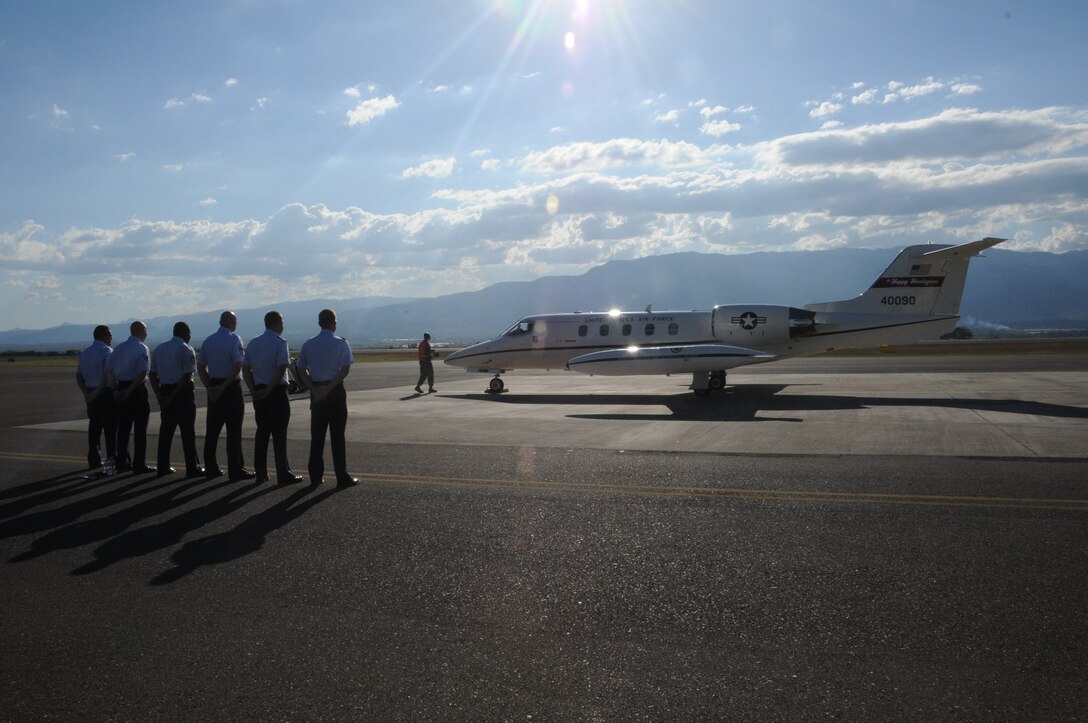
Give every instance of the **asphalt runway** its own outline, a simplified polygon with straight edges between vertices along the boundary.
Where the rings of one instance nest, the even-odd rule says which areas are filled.
[[[730,373],[728,393],[701,400],[678,378],[596,379],[556,372],[509,375],[509,394],[483,395],[487,380],[438,365],[437,395],[414,396],[414,363],[359,364],[349,377],[349,467],[364,483],[350,490],[125,475],[84,480],[82,407],[70,368],[0,367],[0,610],[0,718],[8,719],[184,720],[685,719],[1078,719],[1088,707],[1088,626],[1083,611],[1088,579],[1088,357],[916,357],[796,360]],[[306,400],[294,400],[289,450],[295,469],[304,470],[308,436]]]

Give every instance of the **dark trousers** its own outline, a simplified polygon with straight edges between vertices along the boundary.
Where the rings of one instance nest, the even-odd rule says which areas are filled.
[[[257,428],[254,446],[254,471],[259,477],[267,476],[267,451],[270,436],[272,440],[277,476],[282,481],[292,474],[287,455],[287,434],[291,411],[287,385],[281,384],[273,389],[269,396],[253,403]],[[263,390],[267,385],[256,385],[255,390]]]
[[[116,411],[111,388],[106,387],[100,390],[98,394],[92,401],[87,403],[87,412],[89,421],[88,432],[88,464],[91,469],[96,468],[102,465],[102,459],[99,445],[100,437],[105,437],[106,458],[115,458],[116,448]]]
[[[213,471],[219,468],[216,451],[221,430],[226,426],[226,449],[228,465],[228,475],[232,478],[240,477],[243,473],[244,463],[242,452],[241,431],[244,413],[244,402],[240,383],[236,380],[225,389],[216,401],[208,400],[206,431],[204,450],[205,465],[207,470]],[[212,386],[222,383],[222,379],[210,379]]]
[[[180,431],[187,475],[191,476],[195,475],[199,465],[195,441],[196,400],[194,386],[190,380],[170,403],[160,408],[160,424],[157,453],[157,465],[160,473],[165,472],[170,466],[170,451],[175,430]],[[174,393],[175,385],[161,385],[161,390],[164,400]]]
[[[420,374],[416,387],[420,387],[424,381],[427,381],[429,389],[434,387],[434,372],[432,360],[419,360]]]
[[[311,443],[308,470],[311,481],[316,483],[322,479],[324,472],[323,450],[327,430],[330,438],[333,465],[338,481],[350,478],[346,469],[346,447],[345,434],[347,419],[346,391],[342,384],[338,384],[323,401],[311,401]]]
[[[125,399],[115,401],[117,427],[115,460],[119,469],[146,467],[146,436],[150,413],[150,408],[146,386],[142,384]],[[132,382],[118,381],[118,390],[122,391],[131,386]],[[133,439],[133,453],[131,459],[128,454],[128,441],[131,432]]]

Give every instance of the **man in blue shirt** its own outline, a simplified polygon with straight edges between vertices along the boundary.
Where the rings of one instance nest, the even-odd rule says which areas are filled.
[[[230,481],[252,480],[256,475],[244,468],[241,439],[241,432],[245,406],[241,387],[240,374],[244,359],[241,339],[235,332],[238,320],[232,311],[224,311],[221,315],[219,329],[204,340],[201,346],[198,373],[208,393],[208,401],[204,450],[206,476],[210,478],[221,476],[223,472],[217,462],[216,450],[220,433],[225,424],[227,431],[226,449]]]
[[[147,337],[147,326],[141,321],[134,321],[130,326],[130,337],[116,347],[108,358],[106,367],[116,407],[117,423],[116,459],[118,472],[131,470],[134,474],[154,472],[155,468],[146,465],[146,434],[150,413],[150,407],[145,382],[150,367],[148,347],[143,343]],[[128,453],[128,440],[131,432],[133,439],[133,454],[130,460]]]
[[[339,488],[353,486],[359,482],[347,472],[345,434],[347,418],[346,392],[343,383],[354,360],[350,347],[345,339],[335,335],[336,315],[332,309],[323,309],[319,315],[320,333],[306,341],[302,346],[297,363],[302,380],[311,392],[311,443],[308,469],[312,486],[323,483],[324,464],[323,453],[326,430],[329,434],[334,468]]]
[[[85,399],[89,421],[88,434],[88,464],[90,469],[95,469],[101,466],[103,461],[100,453],[99,440],[104,435],[107,458],[115,458],[116,432],[116,417],[112,392],[106,380],[106,364],[111,352],[112,333],[108,326],[100,325],[93,330],[93,343],[80,353],[76,378],[77,384]]]
[[[267,450],[270,435],[272,439],[278,481],[280,485],[300,482],[304,479],[291,470],[287,454],[287,432],[291,414],[287,370],[290,364],[288,343],[282,336],[284,329],[284,317],[277,311],[270,311],[264,316],[265,333],[251,340],[245,352],[243,375],[252,397],[257,427],[254,446],[254,468],[258,481],[269,481],[267,470]]]
[[[193,378],[195,370],[195,352],[189,344],[191,334],[189,326],[184,322],[178,322],[174,325],[172,339],[157,346],[151,358],[149,378],[160,407],[160,423],[157,460],[159,478],[176,472],[170,465],[170,451],[175,430],[180,428],[187,478],[203,474],[196,451],[195,438],[196,399]]]

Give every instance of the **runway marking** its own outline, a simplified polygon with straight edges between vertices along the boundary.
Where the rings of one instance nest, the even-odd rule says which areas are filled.
[[[1052,510],[1081,512],[1088,512],[1088,499],[1076,499],[912,494],[760,489],[674,485],[653,485],[480,478],[467,478],[354,472],[362,480],[378,483],[464,487],[503,488],[532,491],[577,492],[595,494],[615,494],[656,497],[690,497],[752,501],[828,503],[860,505],[898,505],[989,509]],[[0,459],[85,463],[83,458],[71,456],[8,452],[0,452]]]
[[[749,501],[822,502],[849,504],[887,504],[994,509],[1025,509],[1088,512],[1088,499],[1034,498],[876,493],[837,491],[832,492],[693,486],[660,486],[629,484],[564,482],[445,477],[360,473],[359,477],[367,481],[404,484],[455,486],[502,487],[515,489],[651,496],[677,496],[736,499]]]

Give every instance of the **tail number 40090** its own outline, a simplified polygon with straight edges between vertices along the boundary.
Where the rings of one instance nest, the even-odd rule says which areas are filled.
[[[881,304],[886,305],[893,305],[897,306],[910,305],[914,305],[916,302],[916,296],[884,296],[881,300]]]

